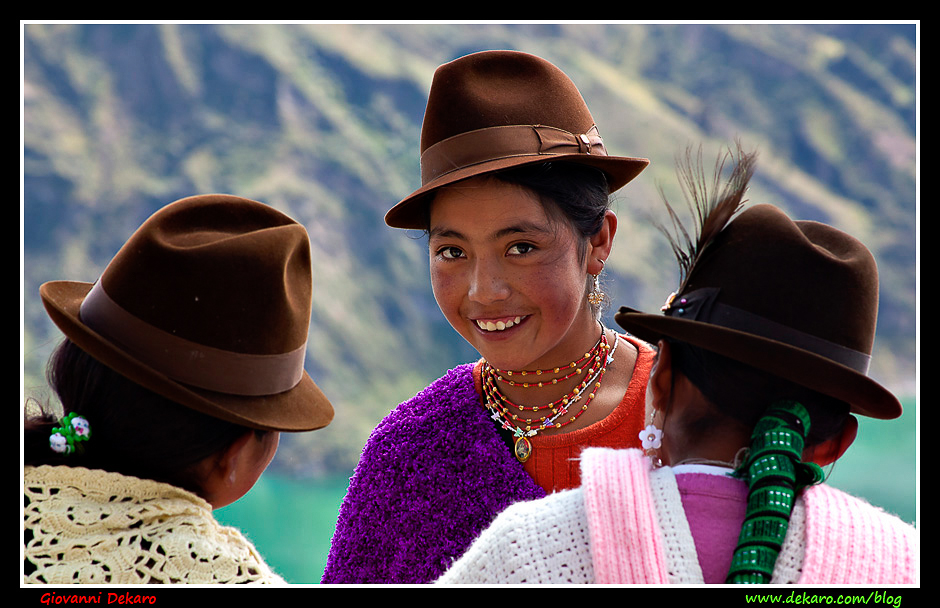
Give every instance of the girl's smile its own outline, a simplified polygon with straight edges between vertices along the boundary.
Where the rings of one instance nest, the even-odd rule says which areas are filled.
[[[578,236],[564,220],[550,216],[543,204],[527,189],[482,176],[442,189],[431,204],[430,217],[429,249],[432,286],[439,306],[451,325],[493,365],[508,369],[521,369],[576,358],[597,341],[597,323],[585,297],[588,284],[587,256],[578,256]]]
[[[528,316],[517,316],[513,317],[508,317],[493,319],[474,319],[480,329],[485,332],[504,331],[520,324],[523,320],[528,318]]]

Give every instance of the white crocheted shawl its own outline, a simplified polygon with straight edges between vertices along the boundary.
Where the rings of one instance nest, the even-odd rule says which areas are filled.
[[[438,584],[523,584],[570,583],[652,584],[703,584],[703,576],[673,469],[665,467],[652,471],[642,451],[590,448],[581,453],[583,486],[549,495],[543,499],[516,503],[505,509],[458,561],[438,580]],[[912,526],[854,497],[822,484],[806,490],[795,504],[784,541],[774,569],[772,583],[827,584],[881,583],[908,584],[916,582],[916,532]]]
[[[264,562],[253,545],[236,529],[223,526],[216,521],[207,502],[194,494],[171,485],[98,470],[63,466],[26,467],[24,474],[24,582],[65,584],[78,583],[105,584],[184,583],[208,584],[225,583],[286,584]]]
[[[606,582],[612,572],[625,578],[616,582],[642,583],[701,584],[704,580],[674,475],[667,467],[649,475],[631,475],[622,468],[593,466],[591,461],[606,455],[616,456],[615,464],[633,463],[620,457],[631,451],[592,448],[582,453],[583,487],[552,494],[540,500],[517,503],[506,509],[455,564],[436,583],[441,584],[578,584]],[[795,582],[800,573],[805,512],[800,504],[794,511],[788,536],[774,572],[774,583]],[[603,531],[591,529],[600,525]]]

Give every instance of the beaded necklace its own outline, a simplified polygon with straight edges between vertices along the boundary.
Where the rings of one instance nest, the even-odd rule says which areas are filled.
[[[606,338],[602,335],[595,347],[578,361],[570,364],[575,370],[561,378],[531,382],[515,382],[502,377],[498,374],[499,370],[484,362],[484,381],[487,387],[504,403],[521,411],[526,410],[536,411],[547,408],[556,406],[566,402],[578,388],[583,388],[587,381],[583,382],[570,393],[547,405],[535,406],[518,405],[505,398],[500,392],[496,383],[501,381],[512,386],[517,386],[523,388],[541,388],[547,385],[553,385],[560,381],[582,374],[584,368],[588,370],[586,377],[597,375],[603,364],[604,355],[609,349]],[[592,359],[589,367],[574,367],[588,359]],[[519,375],[533,374],[541,374],[544,370],[538,370],[534,372],[515,372]],[[568,369],[568,365],[560,369]]]
[[[504,370],[490,366],[493,376],[497,380],[513,386],[523,386],[524,388],[541,387],[548,383],[555,384],[580,374],[582,370],[580,364],[587,360],[594,358],[607,343],[605,334],[603,331],[601,336],[593,348],[578,360],[572,362],[567,365],[550,369],[524,370],[520,371]],[[530,381],[528,377],[554,373],[556,374],[569,369],[575,370],[563,376],[549,380],[540,380]],[[511,379],[514,375],[526,379],[518,381]],[[503,373],[510,378],[503,377]]]
[[[594,348],[583,357],[566,366],[554,368],[555,373],[573,368],[573,372],[568,373],[562,378],[532,382],[517,382],[508,380],[498,372],[504,373],[508,376],[539,376],[552,371],[543,370],[508,372],[494,368],[484,361],[482,370],[483,390],[486,399],[486,407],[490,410],[492,419],[499,423],[503,429],[511,431],[514,438],[513,452],[518,461],[525,462],[532,453],[533,448],[529,438],[548,428],[559,428],[575,421],[586,409],[595,396],[608,365],[612,361],[617,342],[611,348],[607,341],[606,330],[602,325],[601,336]],[[537,388],[583,374],[585,379],[565,395],[547,404],[529,406],[513,403],[499,391],[498,383],[502,382],[524,388]],[[533,419],[520,418],[512,409],[520,411],[547,411],[546,415]],[[559,421],[582,397],[591,386],[584,404],[567,419]],[[590,361],[589,365],[581,366],[586,361]]]

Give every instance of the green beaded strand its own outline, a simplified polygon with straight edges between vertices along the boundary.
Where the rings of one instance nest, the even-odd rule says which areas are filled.
[[[745,517],[726,581],[733,584],[765,584],[770,582],[775,564],[786,534],[796,495],[803,487],[821,482],[823,478],[822,468],[813,463],[803,463],[801,459],[804,443],[810,427],[809,415],[801,404],[791,401],[783,401],[772,405],[754,428],[747,460],[733,474],[746,481],[749,487],[748,503]]]

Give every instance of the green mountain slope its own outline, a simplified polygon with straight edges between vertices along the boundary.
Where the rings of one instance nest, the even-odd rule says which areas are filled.
[[[331,431],[287,438],[277,463],[302,473],[350,469],[369,431],[388,410],[452,366],[475,356],[440,315],[428,285],[426,244],[419,236],[385,227],[383,212],[419,184],[417,150],[426,95],[435,66],[465,53],[490,48],[516,48],[546,57],[564,69],[581,88],[612,154],[650,157],[652,166],[615,198],[620,227],[607,281],[613,304],[657,309],[678,279],[666,244],[648,219],[660,215],[658,186],[677,199],[673,158],[688,145],[703,145],[707,159],[737,138],[762,152],[749,200],[776,203],[798,218],[825,220],[858,236],[874,250],[881,269],[882,301],[873,375],[905,395],[914,389],[916,274],[916,43],[914,25],[499,25],[352,25],[28,24],[23,27],[23,221],[24,382],[27,394],[42,397],[42,365],[59,335],[43,313],[37,286],[55,278],[93,281],[133,229],[161,205],[196,193],[225,192],[265,201],[307,225],[313,245],[315,297],[307,369],[338,407]]]

